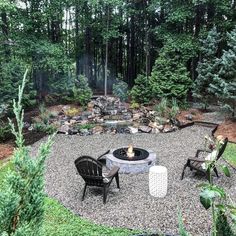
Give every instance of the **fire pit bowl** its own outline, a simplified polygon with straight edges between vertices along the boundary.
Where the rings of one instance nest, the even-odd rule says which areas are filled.
[[[149,168],[154,165],[156,164],[156,153],[151,150],[148,150],[140,148],[133,148],[133,157],[128,157],[127,153],[128,149],[128,147],[124,147],[120,148],[111,150],[110,151],[106,156],[106,165],[110,170],[113,166],[117,166],[120,167],[119,173],[127,173],[125,174],[134,173],[139,173],[148,172]]]

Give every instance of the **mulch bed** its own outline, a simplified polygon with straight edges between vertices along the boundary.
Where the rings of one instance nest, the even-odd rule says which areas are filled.
[[[222,135],[226,137],[228,137],[228,139],[232,142],[236,142],[236,120],[229,119],[227,120],[218,126],[218,127],[215,133],[215,136]]]
[[[13,154],[14,147],[12,146],[14,145],[8,144],[0,144],[0,160],[2,160],[6,158],[7,158]]]

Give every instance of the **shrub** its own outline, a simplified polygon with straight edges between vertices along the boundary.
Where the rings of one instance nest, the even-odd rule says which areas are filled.
[[[170,49],[164,48],[157,59],[153,68],[150,79],[151,88],[150,90],[154,97],[159,98],[165,97],[169,99],[173,97],[179,100],[183,100],[186,99],[187,93],[191,86],[192,82],[184,62],[181,59],[175,51],[169,51]]]
[[[48,134],[52,134],[56,132],[57,128],[52,124],[46,124],[38,122],[36,123],[34,123],[33,126],[34,130],[39,132],[43,132]]]
[[[3,141],[5,141],[12,137],[11,129],[9,124],[2,121],[0,121],[0,139],[1,143]]]
[[[12,99],[16,98],[18,93],[18,88],[22,80],[26,65],[25,63],[18,59],[13,59],[7,62],[2,62],[0,70],[0,92],[1,96],[0,99],[0,104],[4,104],[9,105],[10,108],[12,104]],[[36,104],[36,91],[33,86],[33,82],[30,77],[29,80],[26,86],[24,96],[23,94],[22,101],[22,105],[25,107],[31,107]]]
[[[171,104],[166,98],[162,98],[160,103],[155,106],[154,108],[158,116],[165,117],[171,119],[175,119],[180,110],[176,99],[174,98],[172,98]]]
[[[92,91],[89,86],[88,81],[86,77],[82,75],[80,75],[79,74],[78,79],[72,89],[72,96],[70,100],[74,102],[78,102],[81,106],[85,107],[87,104],[91,99],[92,95]]]
[[[40,235],[41,231],[41,226],[43,221],[45,197],[44,188],[44,163],[52,145],[52,137],[45,143],[40,146],[36,159],[29,156],[29,151],[25,146],[22,132],[23,126],[23,120],[22,101],[23,91],[25,84],[26,73],[25,73],[22,86],[19,89],[18,103],[14,102],[14,113],[16,117],[17,127],[10,123],[12,131],[16,138],[16,143],[17,147],[14,153],[13,160],[13,169],[9,171],[8,175],[7,175],[3,189],[0,193],[0,235]]]
[[[80,114],[81,113],[81,109],[80,109],[73,107],[71,108],[70,108],[64,112],[65,114],[66,115],[70,117],[76,116]]]
[[[128,84],[125,82],[120,80],[120,81],[113,85],[113,94],[117,97],[119,97],[121,101],[126,101],[128,97]]]
[[[132,100],[138,103],[145,104],[149,104],[153,97],[153,96],[150,83],[146,76],[144,75],[138,75],[138,76],[135,80],[135,84],[131,90],[130,93]]]
[[[165,117],[167,115],[168,105],[168,100],[166,98],[162,98],[159,104],[155,105],[154,110],[158,113],[156,114],[162,117]]]
[[[174,97],[172,100],[172,106],[169,110],[168,115],[169,119],[175,119],[177,115],[178,114],[180,109],[179,108],[177,101]]]
[[[132,109],[138,109],[140,106],[140,104],[134,101],[132,101],[130,107]]]

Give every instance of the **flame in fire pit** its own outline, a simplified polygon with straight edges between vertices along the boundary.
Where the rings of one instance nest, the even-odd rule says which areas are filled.
[[[131,144],[128,146],[127,155],[128,158],[133,158],[135,154],[133,150],[133,146]]]

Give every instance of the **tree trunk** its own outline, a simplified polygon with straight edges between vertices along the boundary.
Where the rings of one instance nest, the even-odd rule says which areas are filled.
[[[108,70],[107,72],[108,68],[108,45],[109,47],[108,36],[106,39],[106,44],[105,48],[106,46],[105,53],[105,73],[104,88],[104,95],[107,96],[107,84]],[[109,18],[110,13],[110,9],[108,5],[107,8],[107,24],[106,26],[107,30],[107,34],[109,30],[109,24],[110,16]]]

